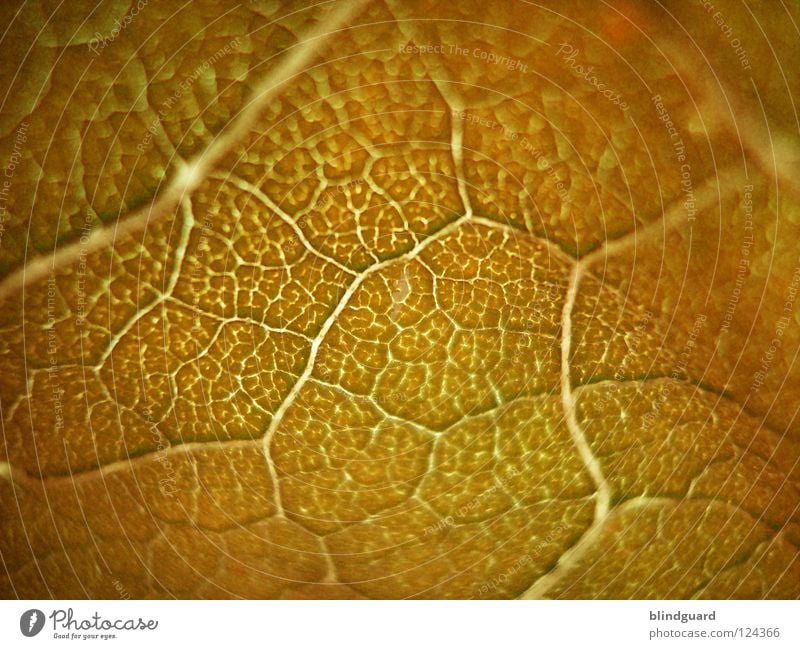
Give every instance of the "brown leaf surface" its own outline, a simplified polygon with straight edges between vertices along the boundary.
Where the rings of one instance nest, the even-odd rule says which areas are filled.
[[[698,3],[415,2],[246,3],[78,2],[3,4],[2,111],[0,115],[2,238],[0,242],[0,411],[0,592],[4,597],[499,598],[794,598],[800,596],[800,366],[798,121],[800,14],[783,4],[718,2],[717,15]]]

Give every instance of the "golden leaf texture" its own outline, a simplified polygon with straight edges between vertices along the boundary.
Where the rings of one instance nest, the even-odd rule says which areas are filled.
[[[800,363],[800,120],[795,100],[800,93],[800,13],[792,2],[461,2],[411,1],[245,2],[141,0],[3,2],[0,214],[0,414],[0,595],[25,598],[793,598],[800,596]]]

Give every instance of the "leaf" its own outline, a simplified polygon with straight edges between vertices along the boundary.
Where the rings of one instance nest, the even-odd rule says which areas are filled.
[[[5,597],[492,598],[755,598],[800,596],[798,304],[798,136],[796,11],[720,2],[719,17],[697,4],[662,8],[633,5],[418,2],[341,2],[320,6],[254,2],[230,8],[199,1],[177,12],[169,3],[119,4],[6,8],[0,158],[6,161],[0,253],[2,445],[0,449],[0,591]]]

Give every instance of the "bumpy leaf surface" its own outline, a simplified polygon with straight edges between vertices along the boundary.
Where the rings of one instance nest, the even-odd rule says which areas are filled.
[[[678,3],[347,1],[324,2],[39,2],[3,3],[0,208],[0,411],[0,592],[5,597],[488,598],[800,597],[800,439],[799,166],[800,14],[792,3]]]

